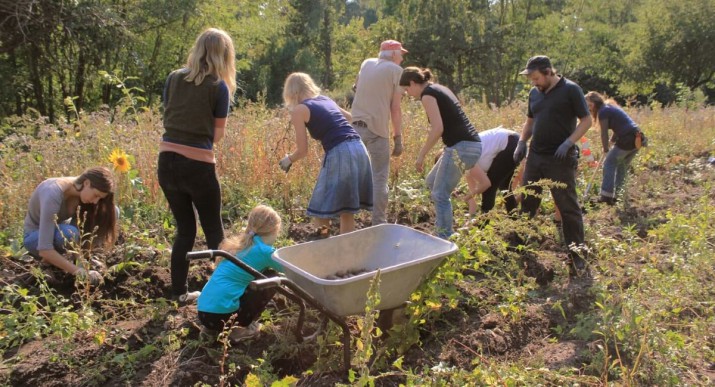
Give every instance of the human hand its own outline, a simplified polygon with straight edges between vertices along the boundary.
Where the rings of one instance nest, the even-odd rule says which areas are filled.
[[[416,170],[420,173],[424,172],[423,171],[424,161],[424,157],[418,157],[415,163]]]
[[[468,192],[462,195],[458,196],[458,199],[463,201],[467,202],[472,199],[477,195],[475,192],[471,191]]]
[[[574,146],[574,142],[573,142],[568,138],[560,145],[555,153],[555,157],[558,159],[563,159],[567,157],[568,155],[569,150]]]
[[[284,158],[279,161],[279,165],[282,170],[287,173],[288,173],[292,164],[292,162],[288,154]]]
[[[403,150],[402,135],[397,135],[393,137],[394,145],[393,151],[391,155],[391,156],[395,157],[400,156],[403,152]]]
[[[100,260],[95,258],[91,258],[89,262],[91,267],[96,270],[100,272],[105,272],[107,269],[106,264]]]
[[[77,281],[89,281],[91,286],[96,286],[100,285],[103,281],[102,275],[98,272],[94,270],[90,270],[88,271],[83,268],[79,268],[74,274]]]
[[[526,141],[522,140],[519,140],[516,148],[513,155],[513,159],[515,163],[515,164],[519,164],[526,156],[527,152],[526,145]]]

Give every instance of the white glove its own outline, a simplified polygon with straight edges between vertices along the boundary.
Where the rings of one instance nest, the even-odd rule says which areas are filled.
[[[287,173],[288,173],[292,164],[292,162],[288,154],[284,158],[279,161],[279,165],[282,170]]]

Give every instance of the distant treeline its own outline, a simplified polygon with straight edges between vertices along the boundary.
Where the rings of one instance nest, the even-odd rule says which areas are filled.
[[[712,103],[715,99],[715,7],[712,0],[634,0],[612,1],[557,0],[126,0],[0,0],[0,118],[31,113],[49,117],[54,122],[71,118],[79,110],[88,111],[130,103],[134,108],[158,104],[167,73],[182,65],[197,33],[210,26],[224,29],[232,35],[236,48],[239,88],[236,102],[251,100],[279,104],[283,80],[290,71],[308,71],[333,97],[347,99],[362,59],[376,55],[380,40],[399,39],[409,51],[404,64],[431,68],[442,83],[459,92],[461,97],[499,106],[523,97],[526,86],[524,77],[517,75],[528,57],[538,53],[550,56],[559,72],[580,83],[584,90],[596,90],[629,102],[652,103]]]

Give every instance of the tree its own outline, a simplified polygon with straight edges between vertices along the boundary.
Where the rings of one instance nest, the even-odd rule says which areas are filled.
[[[715,18],[715,8],[710,0],[683,0],[679,1],[649,0],[642,3],[637,11],[638,20],[630,25],[625,36],[627,38],[624,45],[627,51],[626,62],[629,71],[626,75],[631,82],[629,92],[649,93],[657,83],[666,83],[672,90],[679,82],[691,89],[699,88],[713,81],[715,74]]]

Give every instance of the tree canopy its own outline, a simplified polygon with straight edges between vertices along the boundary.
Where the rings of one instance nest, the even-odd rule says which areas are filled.
[[[236,47],[239,100],[262,100],[269,104],[279,104],[283,79],[292,71],[307,71],[335,96],[347,97],[363,59],[376,56],[380,40],[399,39],[409,51],[404,64],[431,68],[441,82],[470,99],[499,106],[519,99],[526,80],[517,74],[530,55],[547,54],[561,73],[581,84],[584,90],[597,90],[613,96],[673,103],[684,90],[715,100],[715,8],[710,0],[630,0],[619,2],[587,2],[583,0],[273,0],[258,1],[238,0],[0,0],[0,73],[6,84],[0,91],[0,118],[35,111],[53,121],[70,118],[72,109],[92,110],[124,102],[129,89],[138,105],[150,106],[158,102],[167,73],[181,66],[197,34],[207,27],[219,27],[231,33]]]

